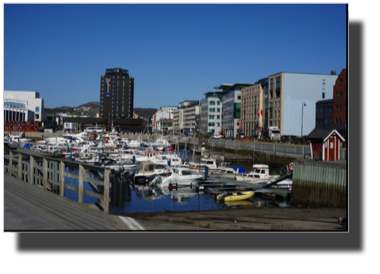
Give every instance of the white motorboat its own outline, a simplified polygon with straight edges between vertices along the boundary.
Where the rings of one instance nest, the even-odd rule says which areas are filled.
[[[47,144],[48,145],[64,145],[68,146],[70,143],[68,138],[58,137],[53,138],[53,137],[51,138],[46,138],[42,141]],[[41,143],[43,142],[41,141],[40,141],[38,142]]]
[[[134,175],[134,183],[137,184],[153,184],[155,183],[154,179],[158,179],[161,180],[161,179],[171,175],[171,171],[167,167],[158,165],[157,168],[155,163],[151,161],[142,161],[138,163],[137,162],[136,169],[137,171]]]
[[[75,161],[83,163],[98,163],[100,161],[100,157],[99,157],[98,153],[94,152],[80,152],[78,157],[74,159],[76,160]]]
[[[162,179],[163,180],[155,185],[162,187],[176,186],[180,186],[191,185],[199,182],[202,181],[203,176],[199,174],[193,174],[189,168],[179,167],[172,167],[174,168],[170,168],[171,174],[171,175],[167,177]]]
[[[213,176],[217,178],[223,178],[236,179],[236,176],[244,172],[244,169],[240,167],[222,167],[218,169],[210,171],[210,176]]]
[[[9,135],[7,139],[9,141],[15,143],[28,143],[32,142],[32,139],[25,138],[25,133],[23,132],[18,135]]]
[[[128,147],[135,148],[139,148],[141,143],[139,140],[132,140],[128,142],[127,145]]]
[[[46,144],[42,144],[36,143],[37,144],[33,145],[32,149],[35,151],[38,151],[43,152],[47,151],[48,146]]]
[[[247,173],[243,173],[238,175],[236,175],[236,180],[239,181],[247,181],[250,183],[265,183],[273,179],[278,178],[278,175],[269,175],[269,165],[257,164],[253,166],[251,172]]]

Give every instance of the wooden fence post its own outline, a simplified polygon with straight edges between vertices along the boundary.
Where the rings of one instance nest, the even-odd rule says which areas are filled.
[[[22,180],[22,157],[21,153],[18,153],[18,174],[17,178],[20,180]]]
[[[83,185],[84,173],[86,172],[81,164],[79,164],[79,169],[78,186],[78,202],[82,204],[83,204]]]
[[[48,170],[48,162],[45,157],[44,159],[43,157],[43,178],[42,183],[43,189],[45,189],[46,191],[47,187],[48,173],[47,168]]]
[[[34,158],[31,154],[30,156],[29,173],[29,182],[30,184],[34,184],[34,165],[35,163]]]
[[[104,213],[108,213],[109,211],[109,197],[110,179],[110,169],[105,169],[104,172],[104,199]]]
[[[64,186],[65,170],[65,165],[63,161],[60,161],[60,176],[59,180],[60,184],[60,196],[64,197]]]
[[[13,153],[10,149],[9,154],[9,160],[8,169],[8,173],[12,175],[13,173],[13,165],[12,167],[13,161]]]

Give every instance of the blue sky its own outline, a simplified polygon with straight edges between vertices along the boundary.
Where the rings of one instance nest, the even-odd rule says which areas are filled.
[[[45,107],[52,108],[64,105],[74,107],[90,101],[99,101],[100,79],[107,68],[121,68],[129,70],[130,76],[135,78],[135,108],[157,108],[164,106],[176,106],[184,100],[201,100],[206,92],[223,83],[253,83],[257,80],[282,71],[290,72],[328,74],[335,69],[338,75],[346,66],[346,6],[342,4],[265,5],[257,4],[192,4],[188,5],[152,4],[82,4],[4,4],[4,89],[38,91],[45,102]]]

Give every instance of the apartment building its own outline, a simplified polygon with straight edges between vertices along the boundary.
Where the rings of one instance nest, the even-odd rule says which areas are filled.
[[[213,88],[223,90],[222,102],[223,106],[222,115],[222,127],[221,131],[227,135],[230,136],[236,137],[241,129],[241,90],[248,87],[254,85],[249,83],[238,83],[234,84],[223,84],[219,86]]]
[[[222,109],[223,105],[222,102],[222,98],[225,93],[216,91],[211,91],[203,94],[206,96],[201,101],[201,116],[200,129],[202,133],[209,133],[220,132],[222,129]]]
[[[196,131],[197,126],[199,122],[199,111],[200,107],[199,105],[199,101],[198,101],[187,100],[180,103],[179,102],[179,107],[173,111],[173,126],[174,130],[179,130],[182,132],[187,133],[191,133],[189,132],[195,133]]]
[[[280,72],[259,80],[252,85],[241,90],[242,107],[242,129],[246,135],[266,135],[270,126],[275,126],[279,127],[282,135],[292,135],[301,136],[301,130],[303,135],[309,134],[314,128],[316,120],[316,110],[315,106],[317,101],[329,99],[333,99],[333,87],[337,78],[336,72],[332,70],[331,74],[317,74],[295,73]]]
[[[334,87],[333,100],[333,123],[336,124],[346,124],[347,110],[347,70],[343,69],[336,80]]]

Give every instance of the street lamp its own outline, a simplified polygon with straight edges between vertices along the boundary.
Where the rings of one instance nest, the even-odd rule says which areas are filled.
[[[302,114],[301,129],[301,139],[303,135],[303,107],[307,105],[306,104],[305,102],[302,102]]]

